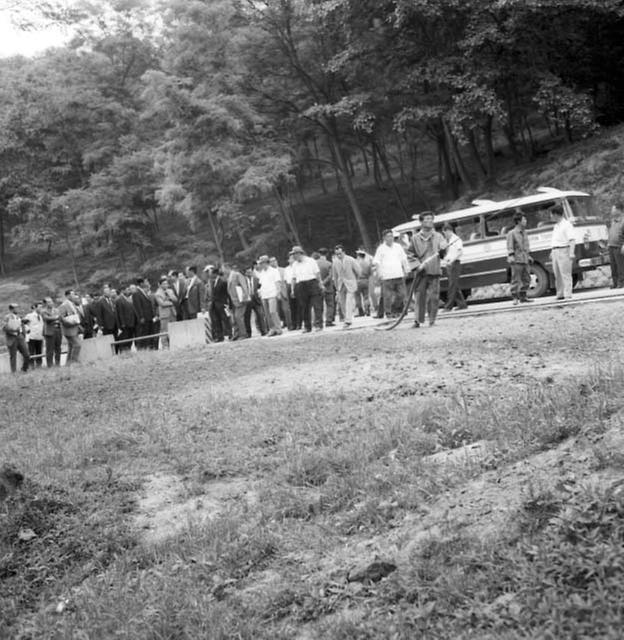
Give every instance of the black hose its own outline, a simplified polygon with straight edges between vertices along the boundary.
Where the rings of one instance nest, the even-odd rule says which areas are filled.
[[[405,301],[402,311],[399,316],[390,326],[386,327],[381,327],[376,330],[381,330],[390,331],[396,328],[403,320],[408,312],[410,303],[412,299],[417,286],[419,282],[422,277],[422,271],[418,271],[414,276],[407,295]]]

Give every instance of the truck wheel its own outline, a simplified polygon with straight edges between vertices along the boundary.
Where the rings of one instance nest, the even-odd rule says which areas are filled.
[[[535,298],[545,295],[548,291],[550,287],[549,277],[547,271],[540,265],[536,263],[530,266],[530,272],[531,280],[527,294],[528,297]]]

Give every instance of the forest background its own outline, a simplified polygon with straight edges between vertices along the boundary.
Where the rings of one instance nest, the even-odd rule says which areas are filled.
[[[602,213],[622,186],[624,98],[624,4],[615,0],[220,0],[114,0],[72,3],[20,2],[14,14],[22,30],[61,25],[73,33],[67,44],[31,58],[16,56],[0,59],[0,277],[35,269],[58,273],[50,287],[62,284],[96,285],[106,281],[123,282],[141,273],[154,274],[185,265],[234,260],[243,265],[264,252],[282,257],[294,242],[311,249],[341,241],[351,250],[360,245],[372,250],[383,227],[407,220],[418,211],[468,203],[476,197],[515,195],[540,185],[588,189],[597,194]]]

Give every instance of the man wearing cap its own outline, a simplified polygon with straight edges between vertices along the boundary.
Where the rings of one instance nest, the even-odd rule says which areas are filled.
[[[355,296],[358,286],[358,279],[361,273],[358,262],[353,258],[345,253],[343,245],[336,245],[334,252],[334,257],[332,263],[332,279],[339,297],[339,301],[344,318],[343,329],[350,329],[352,324],[355,305]]]
[[[332,276],[332,262],[329,261],[329,251],[325,248],[321,248],[311,256],[318,264],[321,276],[321,280],[324,290],[322,296],[325,309],[325,326],[333,326],[336,312],[336,291]]]
[[[9,354],[10,367],[12,373],[16,373],[17,369],[17,352],[19,351],[22,357],[22,371],[25,372],[29,369],[30,356],[25,337],[27,332],[26,326],[27,320],[23,320],[19,314],[19,305],[16,303],[10,303],[8,307],[9,312],[5,317],[2,324],[2,328],[5,335],[7,349]]]
[[[293,258],[292,270],[293,278],[293,285],[299,311],[304,325],[303,332],[308,334],[312,329],[312,311],[314,311],[314,322],[316,331],[321,331],[323,327],[323,320],[322,316],[323,306],[322,294],[324,289],[321,279],[320,269],[316,261],[306,255],[300,246],[294,246],[292,250]]]
[[[358,279],[356,295],[356,303],[358,310],[360,316],[370,315],[371,301],[374,297],[372,278],[373,268],[373,259],[361,246],[356,252],[356,259],[360,269],[360,275]]]
[[[160,323],[160,333],[168,333],[168,324],[176,320],[176,305],[177,299],[173,290],[170,285],[168,277],[164,275],[159,278],[159,285],[155,293],[155,297],[158,307],[158,312]],[[169,349],[169,340],[168,335],[161,336],[161,344],[164,349]]]
[[[555,223],[552,233],[551,244],[552,242],[552,264],[555,277],[556,291],[556,299],[572,299],[572,267],[575,256],[575,240],[574,229],[570,221],[564,218],[564,213],[562,205],[555,205],[550,210],[552,218]]]
[[[427,313],[430,327],[435,323],[439,307],[439,303],[441,268],[440,255],[447,247],[447,241],[441,234],[434,230],[434,214],[427,210],[419,215],[421,226],[420,230],[413,234],[407,256],[411,259],[417,281],[415,295],[416,303],[414,327],[418,327],[425,321],[425,313]]]
[[[381,281],[383,304],[386,315],[391,318],[401,312],[406,295],[405,278],[408,271],[408,263],[406,254],[401,244],[394,241],[394,236],[391,228],[383,231],[383,243],[378,247],[373,260],[373,265]]]
[[[255,273],[260,285],[259,292],[263,307],[269,331],[268,332],[269,336],[281,335],[282,331],[277,306],[277,299],[281,286],[281,277],[279,271],[271,266],[270,267],[268,255],[262,255],[258,260],[257,267]]]

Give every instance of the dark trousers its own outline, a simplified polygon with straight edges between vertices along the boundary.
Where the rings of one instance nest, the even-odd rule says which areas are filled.
[[[53,366],[60,366],[61,356],[62,334],[60,328],[52,335],[45,335],[45,344],[46,366],[49,368]]]
[[[530,274],[529,265],[526,263],[516,263],[511,264],[511,294],[514,299],[522,298],[526,298],[527,293],[530,283]]]
[[[224,304],[220,302],[212,302],[210,310],[212,325],[212,334],[214,342],[222,342],[227,335],[229,338],[232,334],[230,320],[226,313]]]
[[[121,329],[117,340],[121,341],[124,340],[129,340],[135,337],[135,327],[127,327]],[[133,342],[126,342],[128,343],[121,344],[117,347],[117,351],[120,352],[128,351],[131,349]]]
[[[461,273],[461,264],[458,259],[446,267],[448,282],[447,300],[445,305],[445,309],[452,309],[456,305],[461,309],[465,309],[467,305],[462,292],[459,286],[459,281]]]
[[[284,327],[291,329],[293,328],[293,324],[292,320],[291,309],[289,299],[283,297],[279,297],[277,301],[277,306],[279,315]]]
[[[609,246],[608,248],[610,261],[612,281],[612,287],[617,288],[624,287],[624,255],[622,255],[620,247],[615,247]]]
[[[28,348],[30,357],[39,356],[32,359],[31,362],[32,366],[41,367],[43,358],[41,357],[43,350],[43,340],[35,340],[31,339],[28,343]]]
[[[147,320],[142,323],[139,323],[136,328],[135,336],[137,339],[135,344],[138,350],[143,350],[153,348],[153,339],[139,339],[154,334],[154,325],[151,320]]]
[[[406,288],[404,278],[383,279],[382,284],[383,308],[387,316],[400,314],[403,308],[406,295]]]
[[[246,303],[245,302],[244,319],[244,323],[247,335],[252,336],[251,323],[251,316],[252,312],[255,312],[255,322],[257,330],[261,335],[265,335],[267,332],[267,325],[263,306],[261,301],[257,299],[253,299]]]
[[[245,325],[245,319],[246,303],[240,303],[241,304],[231,306],[232,320],[232,338],[235,340],[240,340],[249,337]]]
[[[18,350],[22,357],[22,371],[27,371],[29,367],[30,355],[24,335],[19,334],[12,339],[10,339],[10,344],[7,344],[8,354],[9,352],[10,368],[14,374],[17,370],[17,354]]]
[[[161,329],[161,323],[159,319],[152,322],[152,334],[156,334],[160,333]],[[160,338],[156,337],[149,341],[149,348],[154,350],[158,350],[159,346]]]
[[[356,303],[359,315],[368,315],[370,311],[369,282],[368,278],[358,279],[356,298]]]
[[[323,294],[323,300],[325,308],[325,324],[330,326],[334,323],[335,319],[336,311],[336,295],[335,288],[332,286],[326,288]]]
[[[314,310],[314,323],[317,328],[323,328],[323,299],[321,293],[319,282],[316,280],[309,280],[295,284],[295,295],[297,300],[297,304],[300,311],[303,324],[306,330],[311,330],[312,326],[312,310]]]
[[[414,275],[418,280],[415,292],[416,306],[415,313],[416,319],[419,323],[423,323],[425,319],[425,314],[427,314],[431,325],[435,322],[437,316],[439,305],[440,279],[440,275],[432,275],[424,273]]]
[[[300,329],[302,324],[302,319],[295,294],[289,286],[289,295],[288,302],[290,307],[292,324],[291,329]]]

